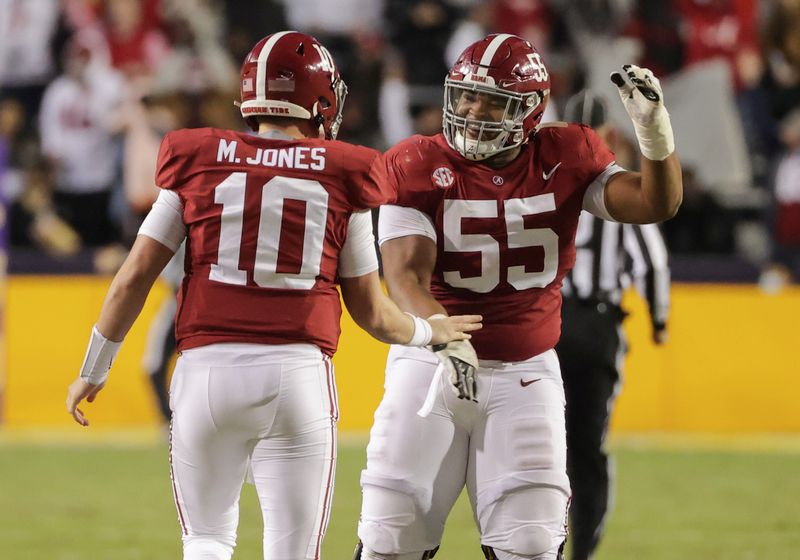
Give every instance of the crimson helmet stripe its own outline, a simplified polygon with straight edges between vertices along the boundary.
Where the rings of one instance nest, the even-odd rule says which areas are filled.
[[[257,66],[256,85],[256,100],[261,101],[266,101],[267,85],[267,62],[271,51],[279,39],[288,34],[296,32],[294,31],[283,31],[271,35],[262,48],[259,54]]]
[[[476,74],[482,76],[486,76],[490,65],[497,51],[506,40],[516,36],[509,34],[499,34],[494,37],[487,47],[483,54],[479,63],[479,67]]]

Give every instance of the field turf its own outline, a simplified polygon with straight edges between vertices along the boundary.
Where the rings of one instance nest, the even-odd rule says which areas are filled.
[[[619,440],[613,444],[618,476],[616,504],[598,560],[794,560],[800,558],[800,450],[797,445],[739,449],[716,445],[655,444],[647,440]],[[180,558],[179,532],[169,484],[166,446],[162,442],[88,443],[82,440],[40,443],[0,438],[0,560],[174,560]],[[356,539],[355,531],[360,503],[358,480],[364,459],[364,440],[343,438],[340,449],[334,508],[322,558],[329,560],[349,560]],[[469,507],[463,495],[450,517],[438,560],[478,560],[482,558]],[[242,501],[239,542],[234,559],[261,559],[260,515],[252,486],[246,485]]]

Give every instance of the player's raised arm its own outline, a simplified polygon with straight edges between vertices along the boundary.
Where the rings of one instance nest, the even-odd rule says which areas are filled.
[[[610,80],[618,87],[621,99],[633,123],[641,153],[641,173],[625,172],[611,176],[605,188],[605,204],[610,214],[618,221],[629,223],[651,223],[663,221],[675,215],[682,201],[683,189],[680,163],[675,151],[674,137],[659,81],[650,70],[630,65],[623,66],[625,74],[613,73]]]
[[[80,425],[87,426],[89,423],[77,405],[85,398],[91,403],[103,386],[114,358],[125,336],[140,313],[150,289],[160,273],[172,257],[175,251],[150,237],[139,234],[130,253],[114,278],[105,299],[97,322],[93,329],[79,377],[69,386],[66,402],[67,410]]]

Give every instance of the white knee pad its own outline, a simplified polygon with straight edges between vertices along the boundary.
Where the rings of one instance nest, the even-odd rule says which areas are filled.
[[[232,556],[235,544],[235,539],[228,539],[219,537],[199,536],[186,536],[183,540],[184,544],[183,549],[183,560],[230,560]]]
[[[482,533],[482,543],[494,549],[499,560],[555,560],[565,538],[569,495],[568,481],[565,474],[553,471],[533,473],[522,473],[506,477],[479,498],[480,508],[479,516]]]
[[[406,481],[375,476],[363,471],[361,478],[363,493],[363,502],[361,515],[358,527],[358,535],[364,547],[361,558],[392,559],[407,559],[419,560],[422,554],[418,552],[411,556],[406,556],[404,551],[412,550],[421,551],[435,548],[439,543],[431,543],[428,538],[423,518],[420,512],[420,502],[429,502],[430,498],[425,498],[420,490]],[[365,556],[366,552],[374,556]]]

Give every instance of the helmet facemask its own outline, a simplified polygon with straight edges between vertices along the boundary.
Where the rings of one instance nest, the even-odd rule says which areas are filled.
[[[336,113],[333,118],[330,125],[329,130],[330,139],[336,139],[342,122],[344,104],[348,91],[348,89],[345,83],[341,78],[337,78],[331,85],[333,91],[336,99]]]
[[[544,101],[546,92],[517,93],[486,84],[464,80],[454,80],[448,78],[445,82],[443,117],[443,131],[448,144],[465,158],[472,160],[483,160],[519,146],[528,140],[524,127],[524,122]],[[479,101],[489,107],[481,111],[482,115],[490,116],[490,121],[468,117],[469,109],[466,105]]]

